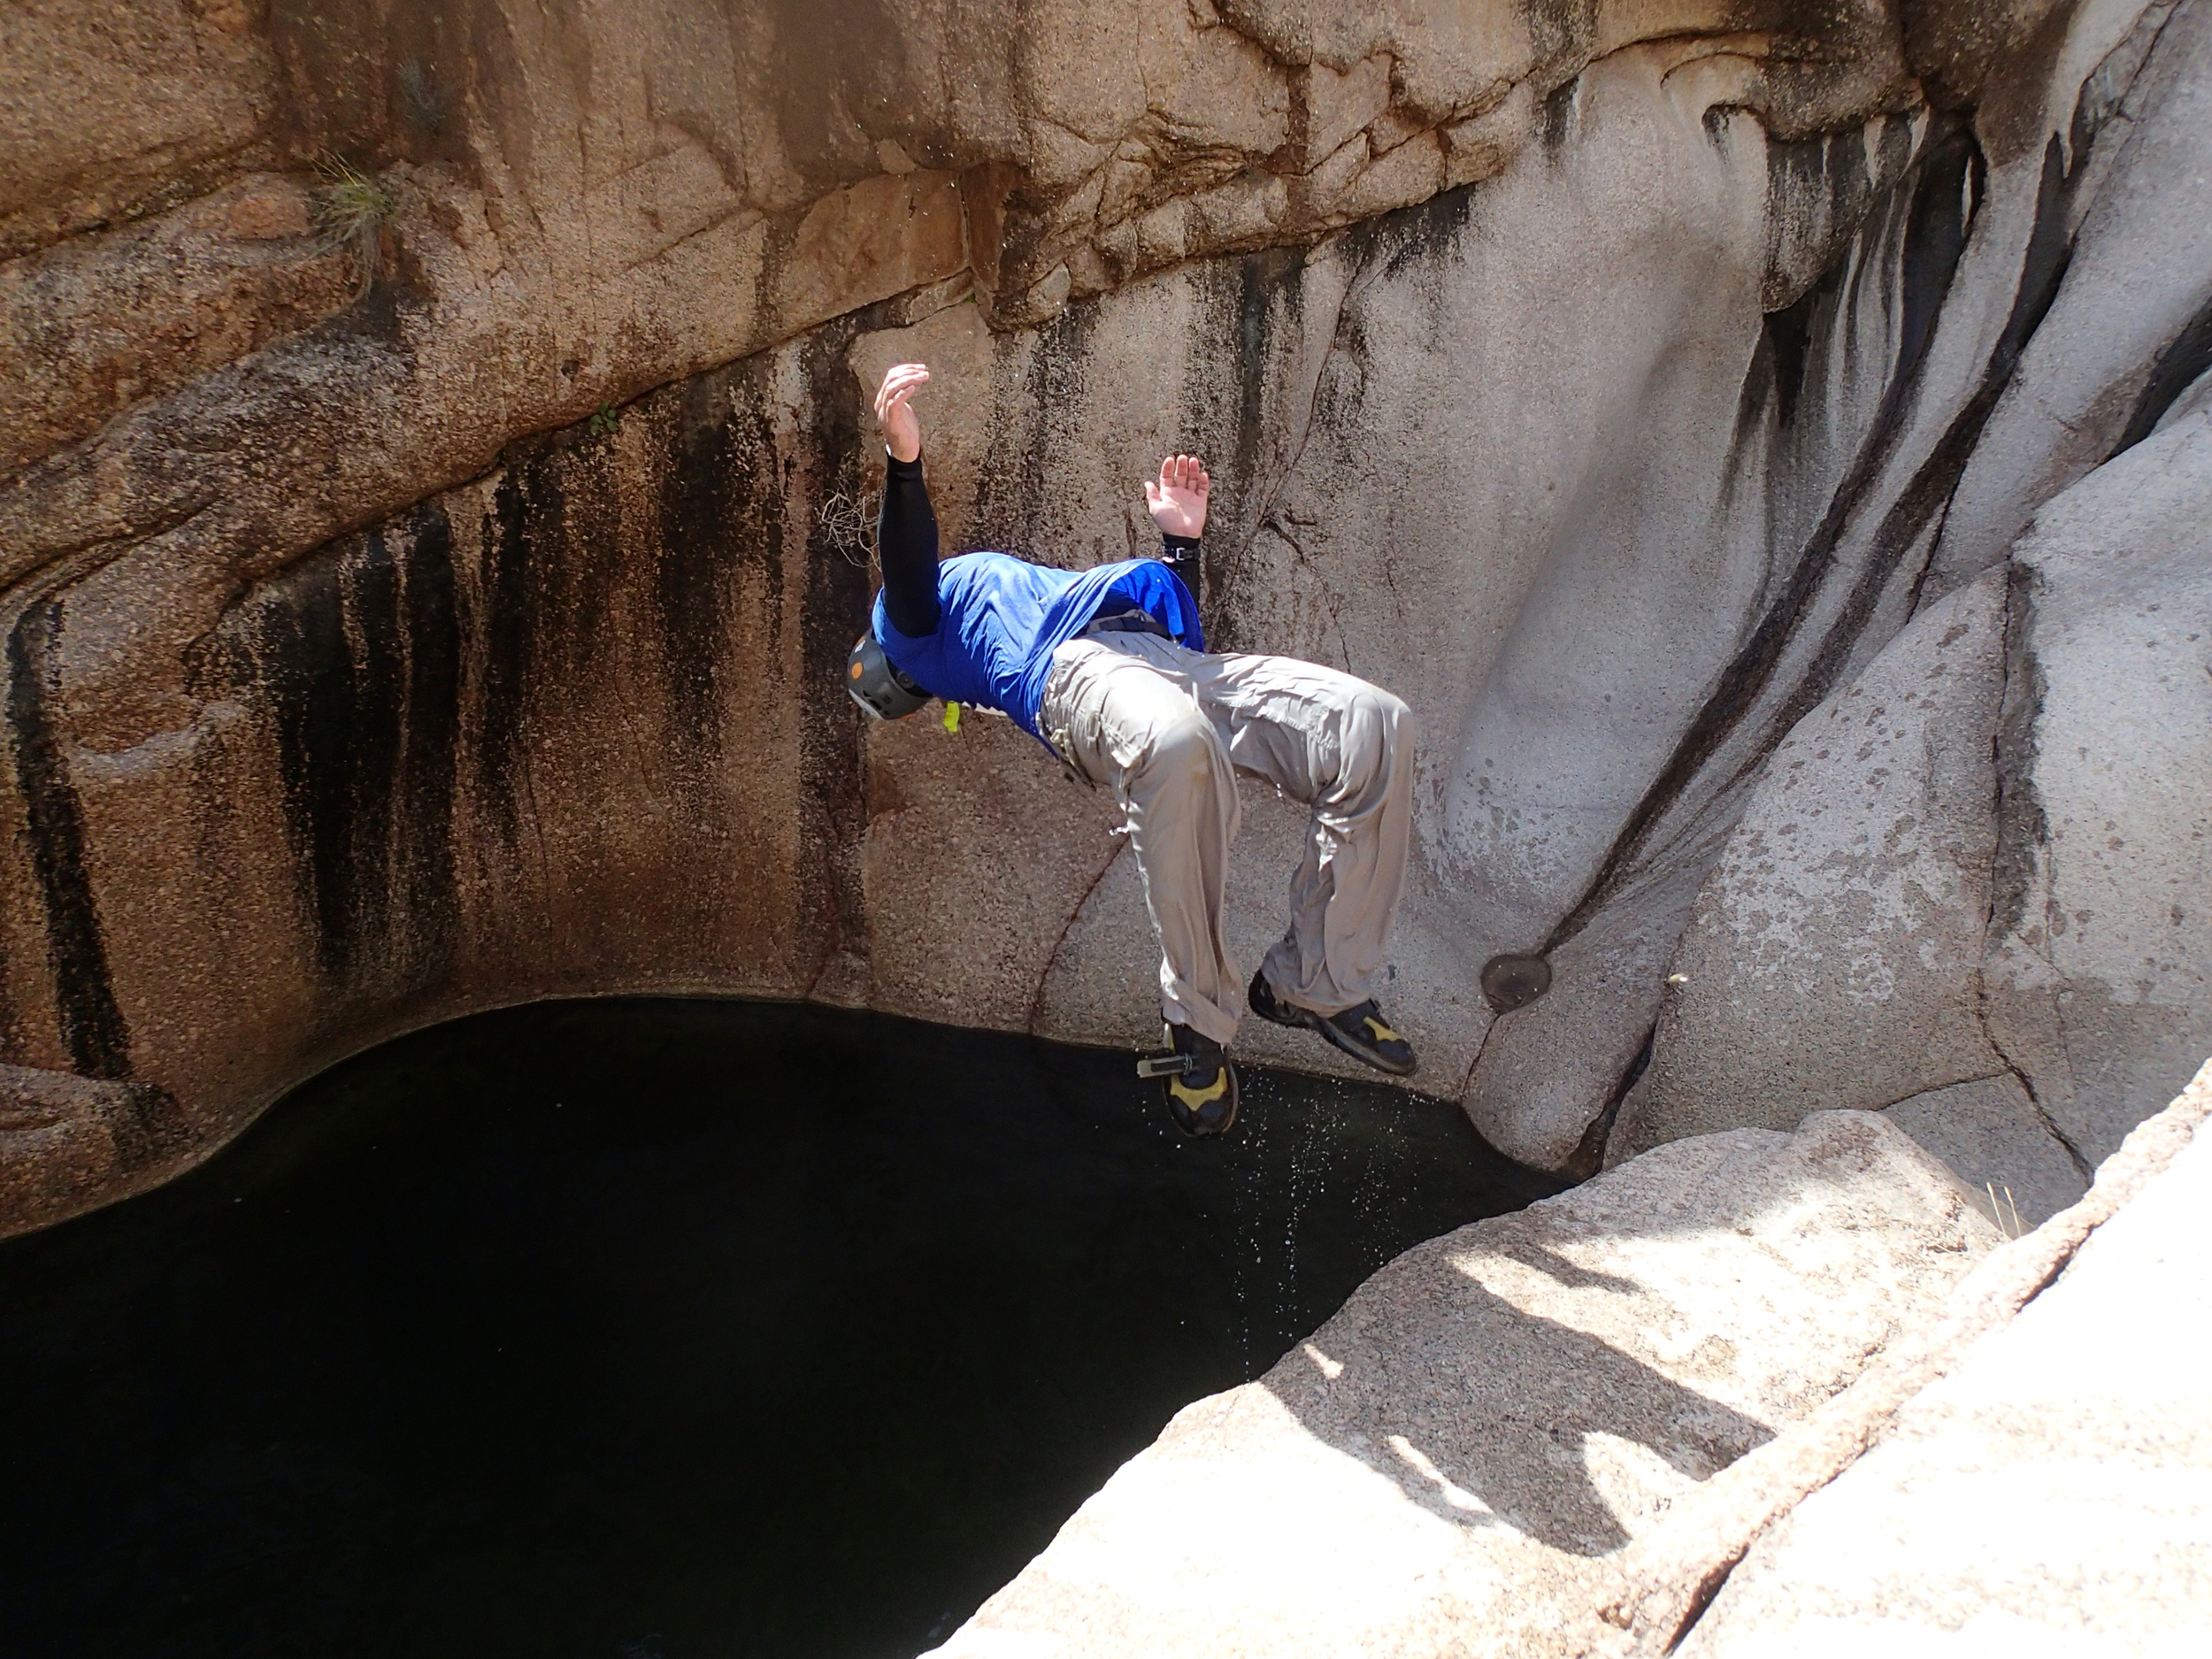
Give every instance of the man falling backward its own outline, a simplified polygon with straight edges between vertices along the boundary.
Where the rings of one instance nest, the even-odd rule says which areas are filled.
[[[1173,1119],[1192,1135],[1223,1134],[1238,1114],[1237,1078],[1224,1052],[1240,1025],[1240,975],[1222,932],[1227,858],[1240,820],[1235,773],[1261,777],[1312,809],[1304,856],[1292,884],[1289,925],[1242,993],[1253,1013],[1282,1025],[1310,1028],[1342,1051],[1393,1075],[1413,1073],[1417,1057],[1374,1002],[1408,852],[1413,732],[1409,709],[1394,696],[1349,675],[1291,657],[1207,651],[1194,599],[1210,480],[1195,457],[1169,457],[1143,492],[1164,541],[1163,554],[1071,572],[987,551],[938,561],[939,534],[920,465],[920,426],[911,399],[930,377],[922,364],[890,368],[873,402],[888,457],[877,543],[884,580],[867,630],[849,657],[848,689],[874,716],[900,718],[933,697],[1005,713],[1044,743],[1073,777],[1110,788],[1123,813],[1163,953],[1159,980],[1169,1055],[1140,1064],[1144,1075],[1162,1078]]]

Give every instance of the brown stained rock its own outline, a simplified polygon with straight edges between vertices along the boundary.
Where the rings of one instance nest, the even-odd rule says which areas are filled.
[[[854,308],[855,296],[887,297],[949,277],[967,265],[961,198],[954,178],[943,173],[909,173],[871,180],[820,199],[800,223],[782,263],[789,273],[781,300],[789,323],[806,327]]]
[[[427,360],[413,395],[506,435],[581,417],[602,402],[725,360],[901,287],[899,267],[949,268],[927,234],[879,250],[884,213],[934,211],[899,199],[894,180],[941,163],[971,169],[991,199],[970,204],[972,257],[1002,325],[1041,320],[1068,301],[1183,259],[1314,234],[1493,173],[1529,134],[1530,120],[1466,130],[1518,88],[1547,91],[1598,57],[1657,36],[1678,58],[1708,34],[1739,64],[1756,63],[1769,39],[1722,30],[1689,0],[1664,14],[1535,27],[1541,50],[1513,6],[1320,19],[1321,57],[1284,51],[1282,25],[1263,18],[1074,5],[1033,8],[994,22],[939,9],[843,0],[829,19],[788,2],[731,19],[699,0],[628,19],[619,10],[556,32],[486,13],[474,31],[462,16],[411,4],[375,27],[351,13],[133,0],[107,35],[40,14],[27,35],[35,79],[12,107],[57,114],[30,87],[81,84],[168,56],[248,54],[250,124],[211,88],[181,101],[135,85],[127,107],[215,123],[192,165],[114,211],[145,212],[237,171],[276,121],[298,163],[320,151],[415,170],[427,226],[401,219],[390,240],[406,283],[430,305],[409,344]],[[104,394],[77,385],[91,371],[27,358],[18,389],[30,419],[0,470],[83,432],[132,396],[163,391],[302,320],[296,297],[239,296],[245,316],[157,374],[113,369]],[[88,106],[40,133],[55,158],[19,189],[60,188],[62,174],[121,165],[106,154],[130,126],[95,127]],[[437,373],[448,341],[469,359],[564,375],[533,399]],[[391,510],[451,481],[403,448],[384,463],[372,511]],[[124,332],[162,340],[194,328],[200,305],[189,283]],[[68,304],[104,307],[113,278],[55,266]],[[788,257],[747,229],[795,216],[800,227]],[[1854,59],[1824,98],[1864,96],[1863,65]],[[489,449],[448,431],[431,452],[489,457]],[[795,287],[749,297],[764,259]],[[839,30],[844,51],[810,50],[817,27]],[[178,162],[174,148],[149,150],[132,168]],[[1756,72],[1732,96],[1766,107]],[[50,204],[77,229],[92,209]],[[343,503],[330,528],[360,521]],[[118,460],[141,470],[142,443]]]
[[[1360,59],[1341,74],[1317,62],[1308,69],[1303,87],[1306,129],[1302,136],[1303,153],[1309,159],[1328,156],[1386,113],[1390,106],[1392,60],[1381,54]]]
[[[265,149],[276,103],[275,64],[257,8],[236,0],[124,0],[88,6],[75,0],[21,0],[9,7],[0,69],[0,260],[188,199],[233,176]]]
[[[10,887],[5,961],[49,964],[50,991],[21,1002],[15,1040],[65,1066],[159,1084],[192,1108],[190,1155],[205,1156],[292,1081],[380,1037],[464,1009],[607,988],[796,996],[841,948],[866,949],[858,880],[839,860],[862,836],[856,721],[835,676],[865,592],[860,571],[810,556],[813,495],[786,493],[785,479],[820,434],[846,419],[843,453],[857,449],[841,356],[794,350],[749,361],[625,409],[609,429],[582,428],[370,532],[340,539],[227,598],[188,656],[194,711],[183,727],[106,754],[65,739],[54,612],[36,610],[14,636],[10,710],[28,888]],[[818,376],[805,419],[771,393]],[[104,1189],[88,1176],[76,1206]]]
[[[1043,321],[1070,301],[1189,257],[1314,234],[1494,173],[1531,137],[1534,104],[1616,51],[1657,50],[1673,69],[1703,57],[1727,64],[1732,101],[1759,111],[1777,136],[1803,136],[1870,109],[1905,108],[1912,102],[1886,19],[1878,11],[1849,19],[1784,4],[1765,9],[1786,32],[1743,27],[1741,12],[1716,17],[1691,0],[1678,6],[1587,10],[1548,7],[1346,8],[1341,11],[1238,4],[1193,15],[1200,28],[1136,79],[1158,38],[1150,35],[1114,73],[1061,77],[1096,100],[1069,110],[1039,96],[1052,117],[1030,127],[1042,188],[1019,199],[991,287],[994,317],[1002,326]],[[1240,50],[1256,46],[1272,79],[1219,85],[1220,42],[1233,33]],[[1279,134],[1233,127],[1225,111],[1283,109]],[[1794,58],[1807,35],[1838,37],[1817,71]],[[1041,60],[1109,27],[1094,20],[1087,31],[1042,45]],[[1519,119],[1485,121],[1509,100]]]
[[[273,174],[248,179],[227,193],[230,198],[222,216],[223,227],[232,235],[246,241],[282,241],[311,235],[317,228],[313,196],[294,180]]]
[[[1971,104],[1988,95],[1990,81],[2025,40],[2055,33],[2049,26],[2064,9],[2054,0],[1978,0],[1970,4],[1912,4],[1901,7],[1909,65],[1934,98],[1947,104]]]
[[[236,589],[291,557],[291,543],[376,517],[398,479],[432,477],[449,483],[481,472],[516,429],[582,416],[630,391],[616,373],[659,380],[739,351],[960,269],[958,219],[940,175],[913,175],[891,186],[903,207],[871,254],[820,267],[775,260],[766,222],[733,218],[678,240],[637,265],[578,274],[583,285],[545,307],[518,314],[506,308],[510,266],[530,248],[472,246],[441,228],[438,201],[455,204],[446,222],[467,227],[470,193],[435,175],[407,181],[401,240],[411,260],[435,270],[452,303],[440,311],[373,294],[343,316],[201,378],[172,398],[132,408],[94,442],[32,467],[0,489],[0,542],[18,575],[91,541],[153,529],[88,577],[70,646],[82,739],[105,751],[126,749],[190,718],[183,657]],[[634,355],[619,365],[580,348],[593,307],[633,319],[624,342]],[[148,588],[163,593],[171,620],[150,630],[140,611]],[[817,246],[829,257],[841,250],[827,228],[816,231]],[[147,675],[150,651],[169,664],[157,679]]]
[[[0,1238],[58,1221],[96,1204],[157,1184],[196,1158],[196,1137],[174,1100],[151,1085],[94,1079],[65,1071],[0,1064]]]
[[[355,299],[359,279],[347,251],[317,233],[310,190],[293,178],[257,174],[167,214],[104,234],[81,237],[47,253],[0,265],[0,476],[89,433],[125,404],[172,393],[198,376],[342,310]]]

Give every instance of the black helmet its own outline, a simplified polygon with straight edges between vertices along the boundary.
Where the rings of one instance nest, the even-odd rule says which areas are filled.
[[[880,718],[895,719],[911,714],[929,702],[929,695],[890,662],[872,628],[862,635],[848,656],[847,688],[853,699],[870,713]]]

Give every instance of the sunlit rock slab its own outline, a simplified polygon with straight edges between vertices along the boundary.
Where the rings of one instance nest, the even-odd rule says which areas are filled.
[[[1748,1129],[1677,1142],[1523,1213],[1481,1223],[1407,1253],[1369,1281],[1340,1313],[1259,1381],[1190,1406],[1079,1510],[1048,1549],[939,1651],[944,1655],[1541,1653],[1517,1619],[1539,1587],[1571,1597],[1604,1558],[1654,1524],[1671,1501],[1845,1386],[1901,1331],[1931,1315],[1955,1280],[2000,1239],[1946,1170],[1877,1116],[1817,1113],[1793,1135]]]
[[[1679,1651],[1688,1659],[1786,1654],[1816,1659],[1842,1655],[2085,1656],[2200,1654],[2212,1643],[2212,1293],[2204,1271],[2204,1215],[2212,1200],[2212,1138],[2200,1128],[2190,1148],[2085,1243],[2057,1281],[1904,1409],[1880,1444],[1830,1485],[1809,1496],[1776,1532],[1752,1550]]]

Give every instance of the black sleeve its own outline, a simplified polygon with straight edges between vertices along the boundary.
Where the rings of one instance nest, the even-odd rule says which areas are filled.
[[[1161,558],[1183,581],[1194,599],[1201,598],[1201,544],[1199,539],[1165,534]]]
[[[877,552],[884,580],[883,597],[886,614],[892,626],[908,637],[923,637],[935,633],[941,619],[938,588],[939,530],[929,499],[920,460],[906,464],[887,455],[887,472],[877,530]]]

